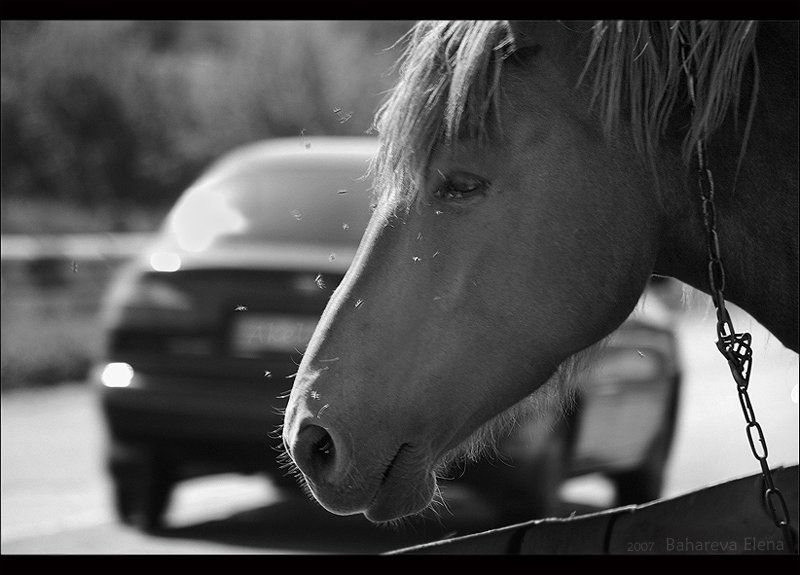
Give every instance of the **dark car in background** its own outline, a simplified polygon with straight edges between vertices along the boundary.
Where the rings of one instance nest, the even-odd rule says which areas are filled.
[[[672,327],[671,310],[660,300],[662,292],[670,300],[676,286],[668,278],[654,278],[636,312],[616,330],[599,350],[594,361],[578,375],[575,400],[566,413],[547,413],[523,423],[499,445],[500,460],[492,465],[479,464],[467,469],[464,479],[492,503],[506,523],[521,522],[537,517],[557,516],[568,508],[559,499],[559,487],[565,479],[598,473],[610,480],[615,492],[614,505],[638,504],[657,499],[661,494],[666,466],[675,431],[682,376],[677,339]]]
[[[297,483],[278,462],[276,430],[303,351],[326,304],[350,264],[371,214],[369,182],[364,176],[377,145],[374,138],[299,138],[261,142],[240,148],[225,156],[187,189],[171,211],[152,246],[120,270],[102,307],[106,342],[105,358],[94,371],[108,433],[107,462],[114,488],[115,508],[121,520],[149,530],[159,526],[175,484],[190,477],[226,472],[266,473],[278,486],[299,494]],[[509,464],[471,465],[459,481],[474,486],[509,520],[550,514],[556,485],[567,476],[594,471],[606,472],[617,483],[620,502],[643,501],[657,497],[673,431],[680,374],[673,332],[649,320],[627,321],[592,370],[586,373],[574,410],[553,422],[526,422],[500,446]]]

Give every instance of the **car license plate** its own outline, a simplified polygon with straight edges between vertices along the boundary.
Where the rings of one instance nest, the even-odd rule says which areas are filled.
[[[305,318],[287,315],[259,314],[252,314],[245,312],[236,316],[232,337],[232,349],[235,355],[246,356],[257,356],[266,352],[284,352],[303,351],[308,343],[318,322],[318,318]]]

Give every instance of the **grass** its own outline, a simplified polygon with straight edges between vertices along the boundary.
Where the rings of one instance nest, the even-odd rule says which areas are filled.
[[[82,266],[80,272],[62,274],[62,282],[57,285],[41,285],[32,280],[25,264],[4,262],[2,274],[2,313],[0,321],[0,386],[2,390],[86,379],[91,363],[101,355],[103,342],[98,317],[99,303],[111,269],[102,263],[94,266]]]
[[[102,354],[102,335],[98,318],[100,299],[117,263],[112,261],[80,262],[77,272],[72,272],[70,261],[38,262],[17,262],[3,260],[1,275],[2,282],[0,328],[0,386],[2,390],[86,379],[91,364]],[[75,233],[96,233],[122,231],[146,232],[155,230],[163,218],[163,210],[136,208],[127,210],[121,215],[122,209],[92,209],[56,201],[3,197],[1,202],[0,227],[3,234],[27,233],[44,234]]]
[[[2,390],[86,379],[92,360],[99,353],[100,345],[96,340],[97,329],[94,320],[86,317],[73,317],[26,322],[8,326],[4,320],[2,328],[3,334],[2,351],[0,355],[0,378],[2,382]]]
[[[99,208],[82,207],[69,202],[31,198],[3,197],[0,201],[0,233],[7,234],[28,233],[45,234],[70,233],[137,232],[146,232],[155,231],[164,217],[165,208],[130,207],[125,209]]]

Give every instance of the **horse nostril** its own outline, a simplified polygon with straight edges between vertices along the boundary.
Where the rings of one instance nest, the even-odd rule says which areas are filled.
[[[325,479],[326,472],[333,464],[336,454],[335,442],[328,432],[318,425],[308,424],[301,428],[297,436],[293,452],[296,463],[302,472],[310,479],[317,482]]]
[[[333,441],[330,435],[326,434],[314,447],[318,452],[324,455],[331,455],[333,451],[334,447]]]

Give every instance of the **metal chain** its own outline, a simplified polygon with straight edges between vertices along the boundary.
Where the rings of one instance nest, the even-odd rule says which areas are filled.
[[[718,339],[716,346],[727,361],[735,383],[746,423],[747,438],[753,454],[760,464],[764,489],[764,502],[774,523],[781,531],[788,552],[797,553],[797,536],[790,523],[788,508],[782,493],[774,484],[770,468],[767,462],[768,449],[763,431],[756,418],[748,392],[749,379],[752,365],[751,335],[745,332],[736,333],[726,307],[723,293],[725,288],[725,273],[720,254],[718,234],[716,227],[716,210],[714,202],[714,182],[712,173],[706,164],[707,156],[704,138],[699,138],[696,147],[698,167],[698,185],[702,202],[702,211],[708,249],[708,276],[711,294],[716,310],[717,324],[716,328]],[[689,59],[687,43],[681,34],[681,57],[692,107],[696,109],[695,88],[695,79]]]

